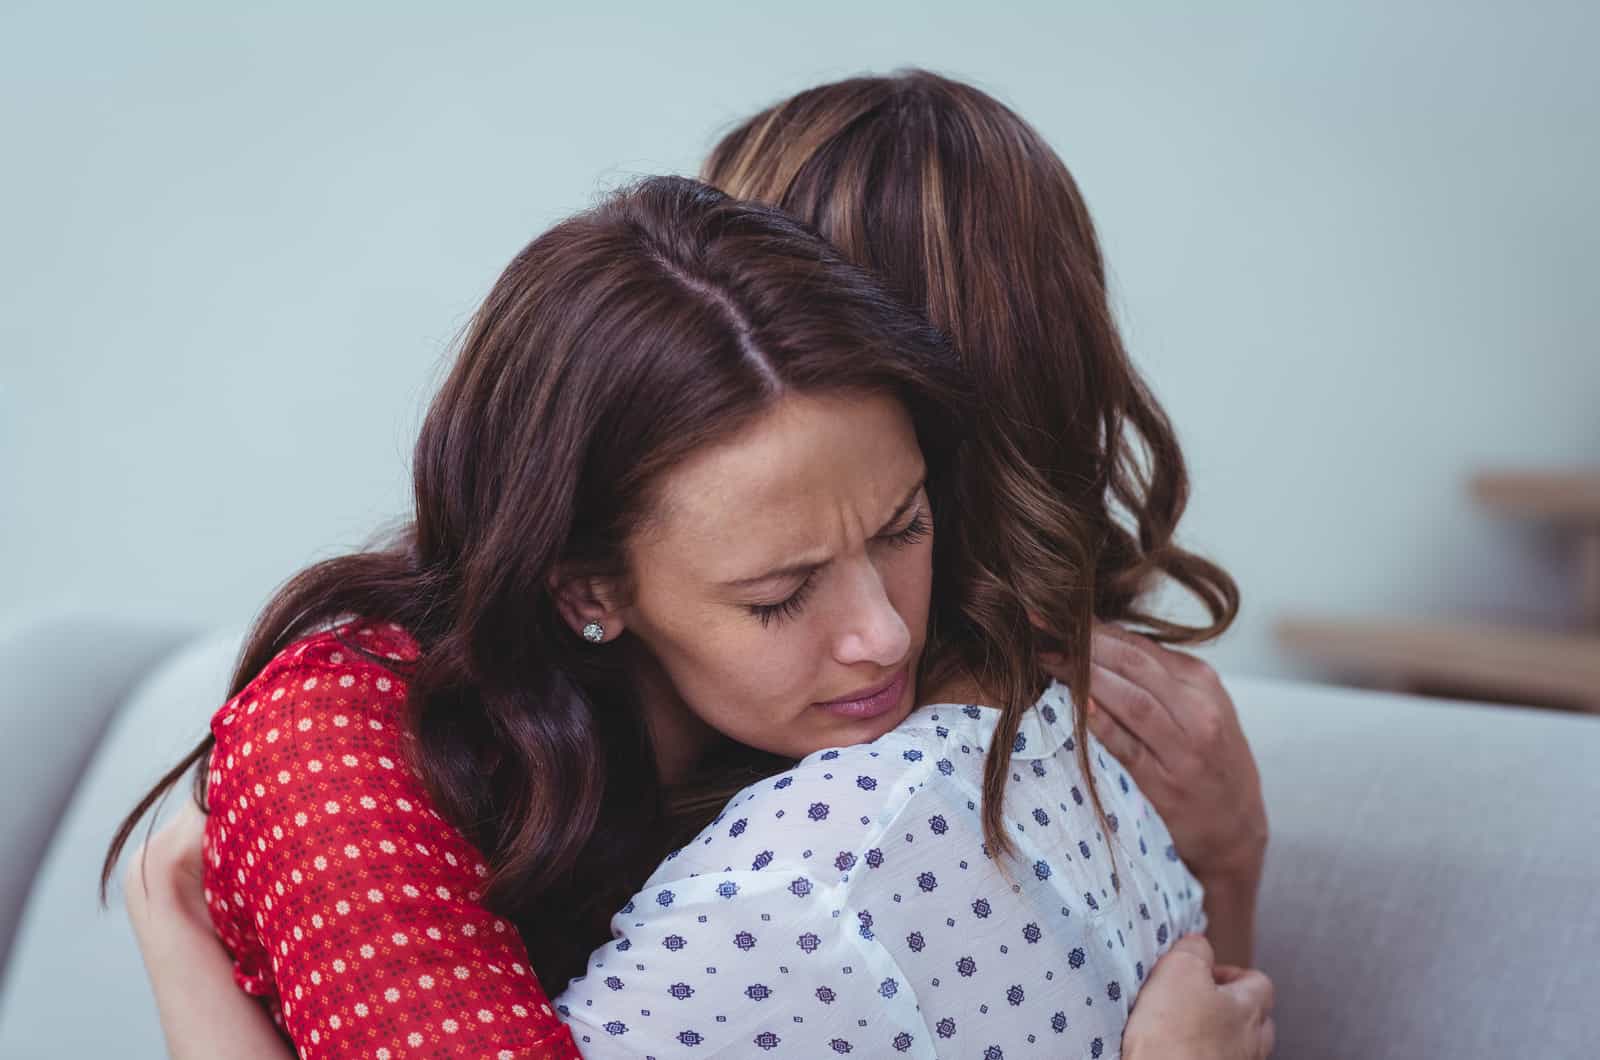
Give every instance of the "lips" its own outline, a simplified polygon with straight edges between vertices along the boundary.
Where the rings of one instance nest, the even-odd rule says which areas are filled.
[[[902,698],[907,682],[909,666],[903,666],[887,681],[880,685],[852,693],[844,698],[813,704],[818,708],[842,717],[857,719],[869,719],[886,713],[898,705]]]

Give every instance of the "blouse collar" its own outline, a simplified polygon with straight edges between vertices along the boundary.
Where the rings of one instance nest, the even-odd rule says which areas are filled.
[[[1069,750],[1074,749],[1072,701],[1067,688],[1053,679],[1035,703],[1022,713],[1012,755],[1012,759],[1027,760],[1049,758],[1064,746]],[[918,707],[899,728],[933,728],[942,739],[952,732],[967,732],[975,744],[986,749],[1000,720],[1001,711],[991,706],[953,703],[939,703]]]

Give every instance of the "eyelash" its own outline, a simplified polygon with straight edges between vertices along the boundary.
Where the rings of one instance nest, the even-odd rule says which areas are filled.
[[[811,589],[813,576],[808,575],[805,581],[787,598],[779,603],[767,605],[749,605],[748,609],[760,622],[765,629],[774,619],[792,619],[800,613]]]
[[[900,548],[908,546],[924,539],[932,530],[926,516],[925,509],[919,508],[912,520],[900,531],[888,536],[885,540],[893,547]]]
[[[775,604],[765,605],[747,605],[748,610],[758,619],[764,628],[777,619],[791,620],[801,612],[812,587],[812,576],[808,575],[805,581],[786,599]],[[931,530],[923,509],[919,509],[917,513],[904,529],[882,539],[893,548],[905,548],[925,538]]]

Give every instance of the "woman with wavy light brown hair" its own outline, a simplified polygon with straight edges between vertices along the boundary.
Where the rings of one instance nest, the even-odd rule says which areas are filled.
[[[928,687],[978,685],[997,702],[1022,702],[1030,673],[1008,671],[972,632],[972,623],[1004,629],[998,639],[1028,636],[1027,615],[1052,631],[1060,677],[1090,709],[1076,721],[1080,737],[1086,725],[1119,757],[1165,819],[1186,862],[1205,885],[1210,935],[1221,958],[1248,965],[1267,828],[1256,768],[1226,692],[1208,665],[1167,645],[1210,640],[1228,628],[1239,606],[1237,586],[1222,568],[1175,543],[1189,484],[1176,432],[1123,346],[1108,299],[1103,255],[1084,199],[1066,165],[1034,129],[1006,105],[971,85],[916,69],[893,76],[852,78],[806,90],[753,116],[722,137],[703,166],[702,178],[739,197],[771,203],[814,226],[847,257],[866,267],[953,337],[988,421],[975,433],[983,442],[957,483],[961,508],[1010,512],[1003,536],[978,520],[956,523],[969,576],[944,633]],[[1167,618],[1147,602],[1163,580],[1178,584],[1200,602],[1208,618],[1193,626]],[[1005,777],[991,770],[985,794],[994,795]]]

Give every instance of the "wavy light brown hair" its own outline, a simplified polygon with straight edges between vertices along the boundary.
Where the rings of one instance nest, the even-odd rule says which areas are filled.
[[[942,576],[957,580],[956,592],[938,600],[925,680],[963,671],[1001,701],[1002,721],[986,766],[984,822],[991,848],[1010,849],[1001,827],[1007,751],[1040,683],[1031,652],[996,650],[1005,643],[1034,643],[1032,617],[1057,635],[1038,644],[1064,653],[1075,674],[1070,684],[1076,703],[1087,702],[1092,621],[1130,624],[1165,642],[1199,642],[1221,635],[1238,613],[1238,586],[1220,566],[1177,545],[1174,536],[1189,493],[1185,464],[1173,426],[1126,353],[1108,299],[1103,257],[1085,201],[1066,165],[1031,126],[1005,105],[975,87],[916,69],[892,76],[852,78],[807,90],[758,113],[722,137],[703,166],[702,178],[736,196],[774,204],[813,226],[851,260],[866,266],[952,338],[971,378],[983,417],[954,482],[956,544],[943,548]],[[1172,621],[1149,606],[1150,593],[1165,578],[1197,597],[1210,619],[1198,626]],[[1075,722],[1080,761],[1090,780],[1082,713]]]
[[[422,426],[414,457],[414,517],[391,546],[319,562],[286,583],[255,622],[235,671],[231,698],[294,640],[349,617],[398,623],[420,644],[420,659],[406,670],[413,762],[442,814],[484,854],[493,871],[485,901],[520,927],[540,977],[559,985],[582,969],[591,949],[608,938],[607,920],[672,847],[690,838],[733,790],[792,763],[729,744],[700,771],[699,784],[717,797],[677,800],[696,809],[673,815],[657,768],[625,644],[589,645],[568,628],[555,608],[551,578],[599,575],[628,579],[622,545],[652,510],[655,483],[689,454],[736,431],[789,393],[868,392],[895,395],[911,414],[926,461],[936,521],[964,416],[960,369],[945,337],[811,232],[773,208],[746,204],[686,178],[652,178],[551,229],[519,253],[492,288]],[[156,786],[121,825],[104,863],[102,890],[139,818],[213,748],[208,737]],[[204,807],[206,769],[196,771],[196,797]]]

